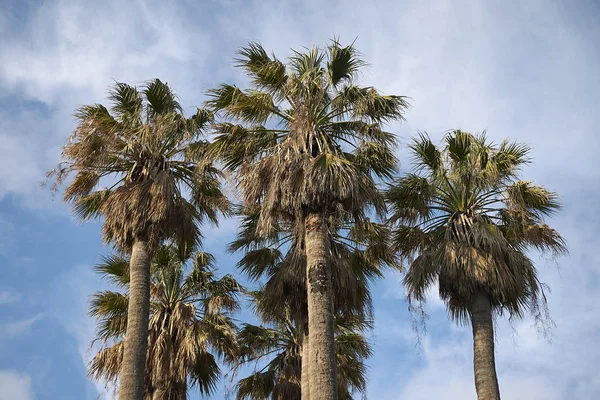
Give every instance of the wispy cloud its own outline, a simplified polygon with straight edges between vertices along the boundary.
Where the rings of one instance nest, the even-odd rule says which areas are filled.
[[[0,215],[0,256],[6,256],[12,251],[16,241],[15,235],[16,231],[13,223],[4,219]],[[2,197],[2,193],[0,191],[0,198]]]
[[[12,370],[0,370],[0,400],[32,400],[34,399],[32,387],[32,381],[29,376]]]
[[[2,305],[14,303],[18,301],[21,297],[22,296],[18,293],[11,291],[0,291],[0,305]]]
[[[10,322],[0,325],[0,336],[12,336],[24,333],[36,322],[43,317],[43,314],[38,314],[33,317],[27,319]]]

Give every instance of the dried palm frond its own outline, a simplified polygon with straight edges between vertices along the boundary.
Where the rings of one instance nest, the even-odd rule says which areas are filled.
[[[539,311],[545,308],[545,296],[534,265],[526,252],[532,248],[557,255],[567,252],[564,239],[544,222],[544,217],[555,213],[560,207],[556,194],[531,182],[518,180],[520,168],[529,162],[529,148],[522,144],[505,141],[498,145],[488,142],[485,134],[475,135],[456,129],[445,136],[445,146],[439,150],[424,133],[410,145],[416,167],[415,172],[404,176],[389,186],[386,195],[392,214],[389,219],[394,228],[394,248],[409,266],[404,282],[408,289],[410,300],[423,301],[429,287],[437,281],[439,285],[440,295],[445,302],[452,318],[466,323],[473,295],[484,289],[497,313],[508,312],[511,317],[521,317],[527,311],[532,311],[536,317],[540,317]]]
[[[208,253],[199,252],[193,255],[193,265],[186,274],[185,260],[181,260],[179,249],[163,246],[157,249],[152,265],[151,302],[146,365],[146,398],[150,399],[157,388],[165,392],[168,399],[179,399],[179,394],[187,392],[188,384],[196,387],[205,395],[214,391],[221,374],[217,360],[233,363],[237,356],[238,348],[236,334],[237,329],[229,314],[239,308],[237,296],[243,289],[230,275],[218,279],[214,273],[214,258]],[[128,295],[124,293],[107,291],[94,294],[89,312],[98,319],[98,338],[104,346],[89,364],[89,374],[93,379],[116,383],[123,354],[123,340],[126,328]],[[128,285],[128,260],[118,256],[106,257],[96,269],[126,290]]]

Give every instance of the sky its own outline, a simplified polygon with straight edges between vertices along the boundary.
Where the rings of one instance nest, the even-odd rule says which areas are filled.
[[[74,128],[73,110],[84,104],[105,102],[107,88],[117,80],[135,84],[157,77],[176,90],[186,111],[191,113],[206,100],[205,91],[223,82],[245,85],[245,77],[231,65],[237,49],[250,41],[258,41],[283,60],[295,49],[326,44],[335,34],[345,43],[354,42],[370,65],[361,73],[360,84],[374,86],[384,93],[410,96],[412,105],[404,123],[389,126],[404,144],[421,130],[438,142],[449,128],[477,132],[485,130],[495,142],[507,137],[531,145],[533,162],[522,175],[559,193],[564,209],[549,222],[566,237],[570,254],[557,260],[536,256],[539,277],[553,289],[547,298],[555,325],[549,337],[541,336],[530,318],[511,322],[498,317],[496,328],[497,369],[504,399],[559,400],[600,398],[600,253],[598,199],[600,195],[600,169],[593,167],[600,147],[598,95],[600,86],[600,2],[579,0],[465,1],[458,0],[386,1],[243,1],[239,0],[173,1],[58,1],[5,0],[0,4],[0,273],[0,400],[112,399],[102,385],[86,380],[86,363],[93,354],[94,322],[86,315],[88,295],[106,286],[91,269],[110,248],[102,245],[99,222],[81,224],[72,217],[68,207],[41,185],[47,171],[58,163],[61,148]],[[385,400],[474,399],[471,328],[452,324],[434,290],[427,305],[427,331],[417,343],[399,273],[389,273],[373,286],[376,326],[370,338],[376,351],[370,361],[368,398]],[[223,220],[219,229],[206,228],[205,249],[216,255],[222,274],[235,272],[236,256],[224,252],[236,229],[236,220]],[[405,145],[398,150],[402,173],[411,168]],[[225,398],[232,381],[223,378],[213,399]]]

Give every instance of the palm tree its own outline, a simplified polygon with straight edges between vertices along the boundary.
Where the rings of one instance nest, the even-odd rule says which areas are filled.
[[[531,249],[558,254],[566,251],[565,243],[560,234],[544,223],[544,217],[552,214],[560,208],[556,194],[531,182],[518,180],[521,167],[529,162],[529,149],[526,145],[504,141],[498,146],[487,141],[485,134],[475,135],[458,130],[445,135],[445,146],[439,150],[424,133],[409,146],[414,156],[416,171],[401,178],[388,188],[387,197],[393,211],[390,220],[396,226],[394,241],[400,256],[409,261],[410,267],[404,279],[410,301],[424,301],[427,289],[438,281],[440,295],[446,304],[451,318],[461,323],[470,323],[473,331],[475,384],[479,400],[498,400],[500,396],[494,360],[493,315],[507,314],[512,318],[520,318],[530,310],[538,320],[544,317],[546,307],[543,286],[538,279],[536,269],[528,254]]]
[[[287,66],[274,56],[270,57],[260,44],[252,43],[239,52],[238,64],[251,78],[252,88],[248,90],[225,84],[212,91],[209,105],[237,124],[226,122],[219,125],[215,148],[223,157],[227,167],[237,172],[245,206],[260,206],[257,228],[260,235],[267,236],[275,222],[286,221],[293,225],[297,237],[303,236],[306,249],[306,265],[311,377],[310,384],[314,391],[310,400],[336,399],[333,310],[329,238],[336,220],[341,218],[359,225],[370,208],[381,214],[386,208],[375,182],[376,177],[389,178],[397,166],[393,150],[395,137],[382,129],[383,122],[402,118],[408,105],[405,97],[382,95],[372,87],[359,87],[353,83],[363,63],[352,44],[343,48],[335,39],[326,49],[314,49],[294,53]]]
[[[152,263],[150,316],[148,332],[148,347],[145,370],[144,400],[185,400],[189,382],[204,394],[209,394],[214,390],[221,373],[216,358],[222,358],[228,362],[233,362],[237,356],[236,328],[230,317],[231,312],[238,309],[237,296],[242,288],[231,276],[227,275],[219,279],[214,275],[214,258],[208,253],[199,252],[195,254],[193,266],[186,273],[185,263],[174,248],[162,246],[157,250]],[[118,292],[110,291],[99,292],[92,296],[90,311],[99,321],[97,338],[104,346],[90,362],[89,373],[93,379],[116,383],[119,378],[124,354],[124,341],[130,297],[127,293],[130,285],[129,259],[113,255],[104,259],[95,269],[123,290]]]
[[[282,224],[274,227],[268,237],[257,236],[256,228],[258,212],[246,212],[243,216],[240,230],[235,241],[230,244],[230,251],[244,250],[244,255],[237,265],[253,282],[263,278],[267,280],[261,291],[260,301],[255,301],[255,308],[262,317],[277,315],[280,320],[293,320],[294,325],[302,332],[301,348],[306,361],[309,357],[309,345],[307,319],[307,297],[305,267],[306,261],[304,236],[296,237],[290,225]],[[337,230],[329,236],[330,257],[332,278],[333,310],[336,315],[353,315],[365,319],[372,319],[372,305],[369,287],[372,280],[381,276],[385,267],[399,268],[400,266],[390,246],[389,231],[386,226],[366,221],[359,227],[343,225],[343,221],[339,221]],[[304,362],[302,366],[301,393],[304,400],[309,399],[309,362]],[[285,315],[279,313],[286,309]]]
[[[118,83],[110,89],[109,96],[112,106],[110,110],[99,104],[83,106],[76,113],[78,125],[62,152],[62,162],[48,176],[56,176],[55,188],[75,173],[64,194],[65,201],[72,203],[74,212],[82,221],[103,216],[103,230],[105,242],[111,242],[121,252],[130,253],[130,297],[124,355],[120,380],[119,398],[123,400],[142,400],[144,385],[144,368],[148,333],[150,261],[157,246],[165,239],[175,240],[182,252],[190,252],[199,242],[201,237],[199,226],[206,219],[216,223],[218,211],[228,212],[229,203],[220,190],[219,173],[212,165],[206,154],[207,142],[201,139],[201,133],[212,119],[212,113],[200,108],[190,119],[185,117],[175,95],[166,84],[157,79],[145,84],[141,90],[124,83]],[[101,180],[111,187],[100,187]]]
[[[255,304],[265,326],[246,324],[239,333],[241,365],[254,362],[258,365],[262,359],[265,363],[261,370],[256,370],[249,376],[240,380],[236,386],[238,400],[296,400],[305,399],[301,395],[303,361],[303,327],[297,321],[288,308],[280,308],[277,315],[262,314],[260,303],[266,294],[258,292],[255,296]],[[335,321],[335,349],[337,376],[337,391],[339,400],[352,400],[352,393],[365,393],[367,368],[364,361],[371,355],[371,348],[363,333],[372,326],[360,316],[337,314]]]

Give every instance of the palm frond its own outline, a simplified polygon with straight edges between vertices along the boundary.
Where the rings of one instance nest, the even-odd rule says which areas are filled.
[[[355,78],[358,71],[367,64],[360,58],[353,44],[346,46],[342,46],[337,39],[334,39],[328,47],[328,60],[327,65],[331,81],[334,86],[344,82],[350,82]]]
[[[260,90],[264,90],[277,98],[281,100],[281,92],[287,81],[287,77],[285,65],[275,58],[271,58],[264,49],[261,44],[254,42],[250,42],[247,46],[242,48],[238,53],[240,58],[236,59],[237,66],[244,68],[254,83]]]
[[[142,92],[147,102],[148,113],[153,117],[159,115],[173,113],[182,114],[183,110],[169,86],[158,79],[148,81],[144,86]]]

